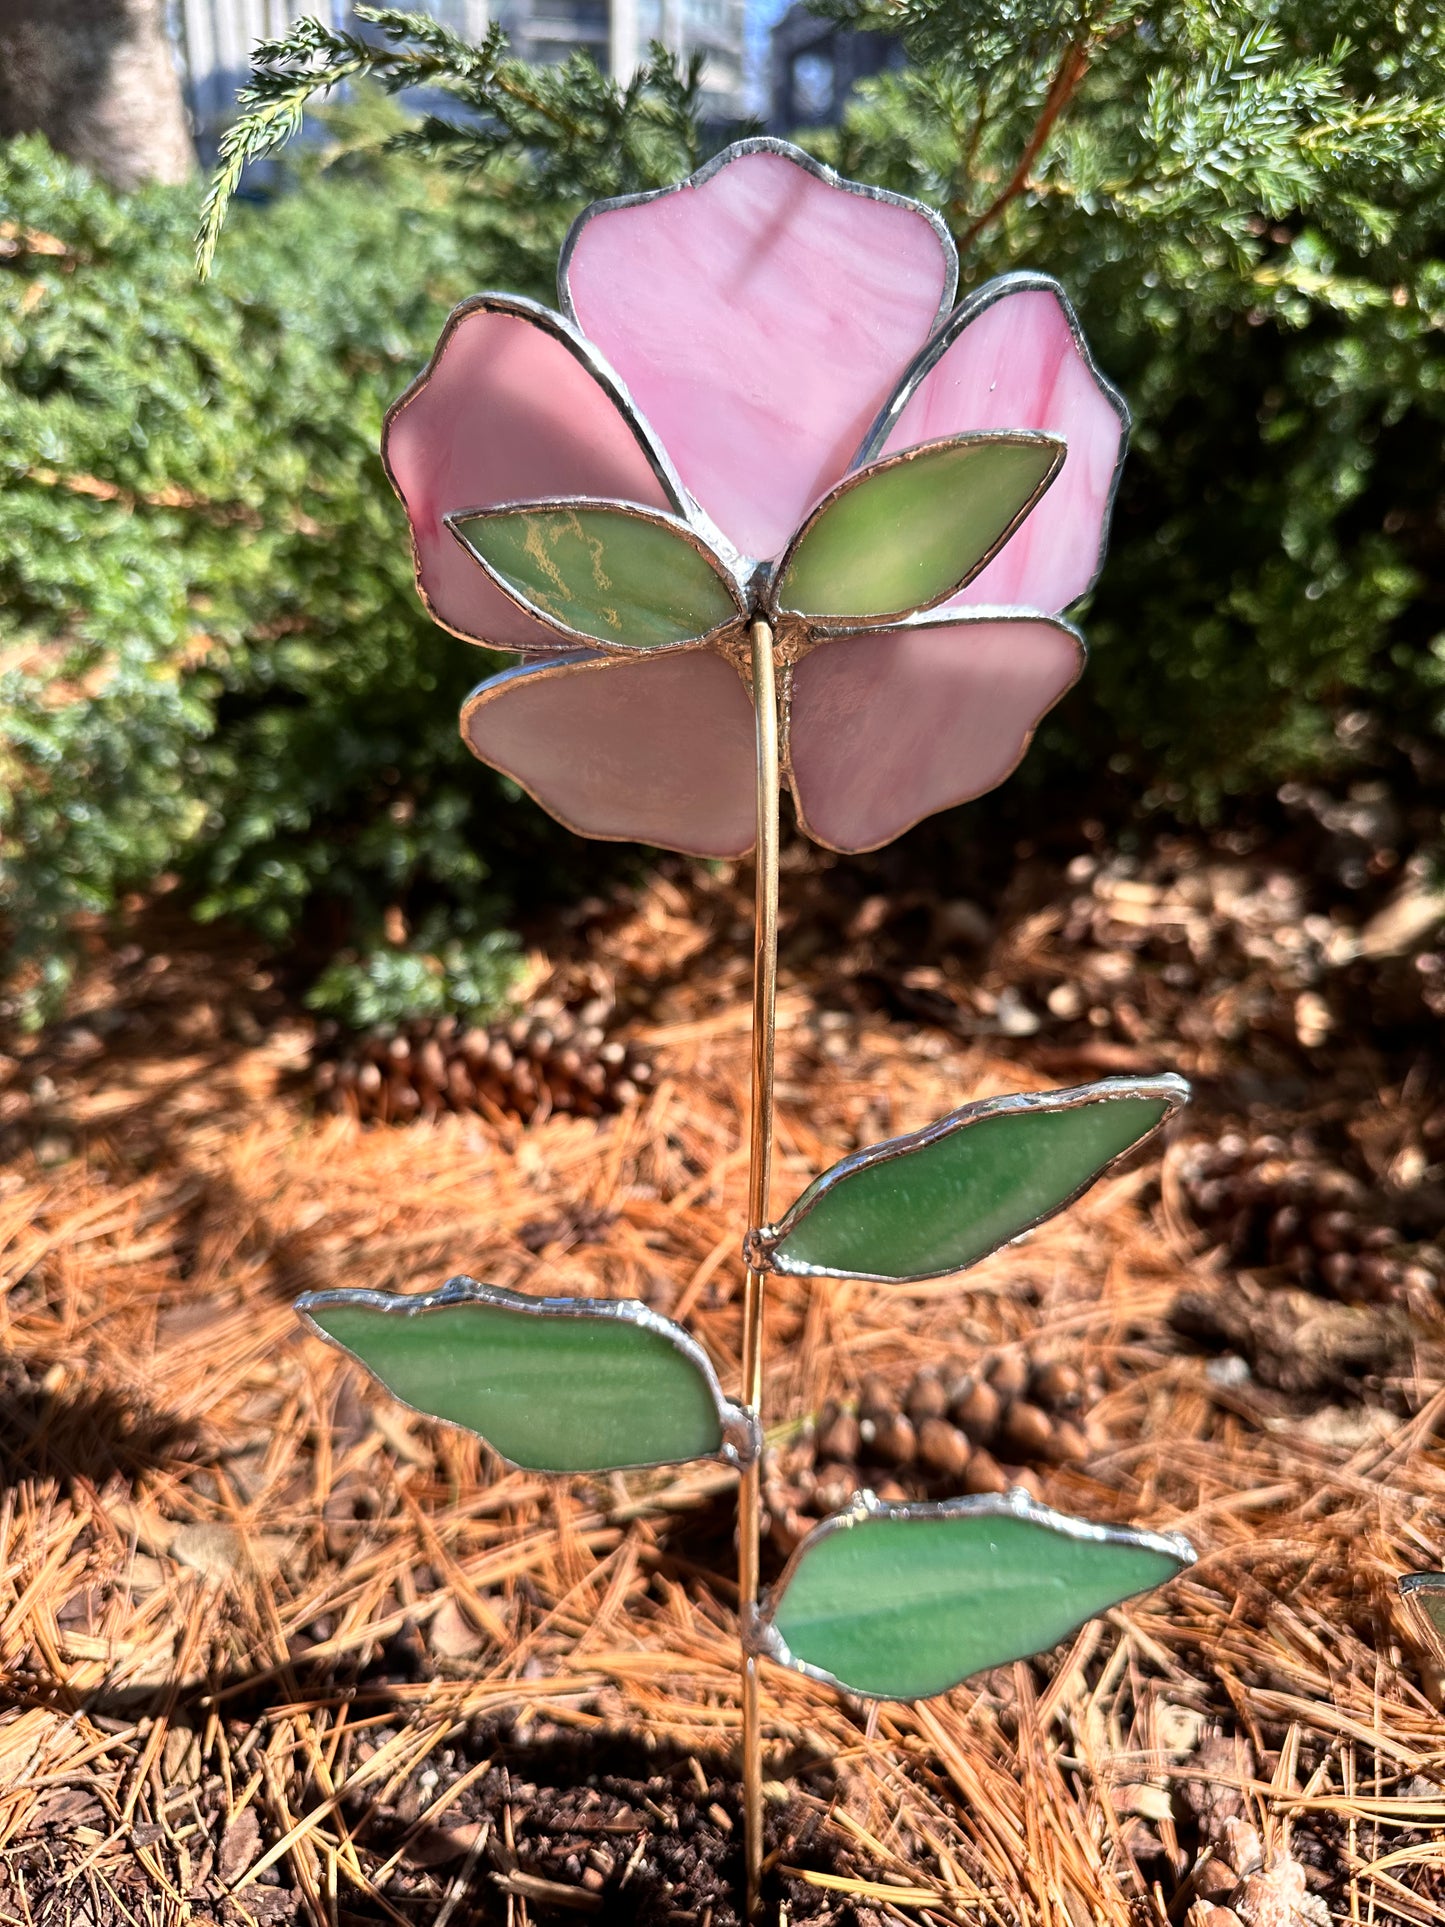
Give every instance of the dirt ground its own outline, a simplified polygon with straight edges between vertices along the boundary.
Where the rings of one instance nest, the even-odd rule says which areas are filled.
[[[316,1036],[275,964],[239,938],[200,938],[165,898],[102,940],[67,1024],[0,1057],[0,1452],[0,1918],[20,1922],[425,1923],[735,1923],[740,1872],[731,1475],[716,1468],[557,1483],[502,1471],[474,1441],[406,1414],[295,1324],[298,1292],[341,1283],[412,1291],[462,1270],[520,1290],[639,1296],[696,1331],[735,1390],[747,1100],[747,871],[678,865],[539,936],[528,992],[544,1011],[601,998],[644,1079],[600,1117],[567,1110],[543,1073],[529,1107],[417,1100],[421,1121],[399,1129],[314,1107]],[[867,1705],[768,1667],[770,1910],[788,1921],[1248,1926],[1445,1920],[1445,1736],[1438,1674],[1397,1603],[1398,1574],[1445,1565],[1445,1339],[1439,1242],[1445,1130],[1431,921],[1408,877],[1351,897],[1310,848],[1185,844],[1018,855],[988,905],[788,854],[781,1001],[778,1208],[837,1156],[983,1095],[1137,1070],[1183,1070],[1198,1093],[1170,1140],[1029,1239],[964,1276],[914,1289],[780,1280],[769,1302],[769,1565],[852,1485],[935,1496],[949,1488],[948,1453],[919,1456],[923,1417],[943,1415],[960,1477],[1020,1479],[1066,1510],[1188,1533],[1200,1563],[1164,1592],[1093,1622],[1068,1648],[915,1707]]]

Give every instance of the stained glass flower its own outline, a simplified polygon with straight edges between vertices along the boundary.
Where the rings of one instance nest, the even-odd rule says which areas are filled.
[[[561,258],[560,314],[518,297],[481,294],[452,313],[430,365],[388,415],[385,460],[411,521],[419,590],[437,622],[520,660],[473,691],[461,719],[467,744],[577,832],[719,857],[746,853],[755,835],[755,752],[748,633],[754,615],[772,624],[780,694],[783,770],[805,830],[844,852],[879,847],[925,816],[985,792],[1016,767],[1039,720],[1081,673],[1083,641],[1062,615],[1096,577],[1128,422],[1124,404],[1096,371],[1063,291],[1041,274],[1013,273],[990,282],[955,307],[956,253],[939,218],[921,205],[840,179],[782,142],[740,142],[678,188],[596,204],[577,221]]]

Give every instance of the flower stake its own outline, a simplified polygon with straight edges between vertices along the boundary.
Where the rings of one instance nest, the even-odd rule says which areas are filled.
[[[1403,1575],[1397,1581],[1398,1592],[1421,1644],[1436,1664],[1445,1668],[1445,1573],[1421,1572]]]
[[[943,223],[920,205],[839,179],[790,146],[761,139],[735,145],[681,187],[592,206],[562,253],[559,313],[512,296],[479,295],[451,315],[430,366],[390,411],[385,458],[411,522],[419,590],[437,622],[520,660],[476,689],[461,713],[467,745],[577,832],[720,858],[755,853],[752,1093],[740,1404],[728,1400],[697,1341],[641,1303],[524,1296],[462,1278],[425,1297],[334,1289],[298,1301],[306,1320],[417,1410],[479,1432],[510,1463],[541,1473],[594,1473],[713,1457],[738,1467],[746,1910],[759,1917],[762,1868],[762,1659],[869,1698],[916,1699],[1059,1643],[1090,1617],[1172,1577],[1195,1558],[1184,1539],[1068,1518],[1015,1491],[895,1507],[864,1493],[802,1540],[770,1595],[758,1584],[765,1294],[772,1274],[904,1284],[960,1272],[1058,1212],[1177,1112],[1189,1091],[1178,1077],[1111,1079],[1069,1091],[991,1098],[841,1161],[771,1220],[780,785],[787,782],[801,827],[829,849],[865,851],[1004,780],[1085,661],[1081,636],[1061,615],[1096,577],[1128,422],[1122,402],[1094,368],[1067,299],[1046,276],[1012,273],[954,306],[956,257]]]

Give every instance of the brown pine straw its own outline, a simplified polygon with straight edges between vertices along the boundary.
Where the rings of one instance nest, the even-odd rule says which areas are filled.
[[[363,1896],[394,1921],[472,1917],[446,1871],[427,1906],[387,1896],[403,1848],[371,1845],[357,1815],[395,1798],[477,1718],[598,1737],[627,1731],[715,1762],[738,1738],[735,1591],[725,1536],[714,1559],[677,1535],[689,1518],[726,1517],[731,1476],[711,1466],[561,1486],[500,1469],[472,1439],[408,1415],[296,1327],[291,1298],[336,1283],[420,1290],[461,1269],[523,1291],[638,1296],[687,1320],[736,1391],[747,1118],[747,1018],[721,957],[690,1017],[650,1029],[659,1085],[639,1109],[599,1124],[560,1118],[500,1132],[461,1118],[399,1132],[311,1119],[289,1091],[298,1038],[183,1053],[173,1037],[87,1077],[69,1105],[80,1155],[49,1168],[26,1154],[0,1182],[0,1276],[10,1394],[0,1526],[0,1859],[4,1916],[27,1920],[26,1858],[43,1825],[84,1806],[64,1845],[76,1918],[141,1875],[151,1920],[205,1918],[189,1897],[209,1844],[193,1790],[219,1775],[228,1829],[254,1811],[258,1848],[231,1884],[239,1907],[273,1864],[319,1927]],[[1350,1922],[1445,1920],[1445,1726],[1392,1588],[1400,1571],[1445,1564],[1442,1331],[1417,1322],[1414,1364],[1383,1417],[1357,1404],[1276,1412],[1215,1377],[1165,1322],[1179,1289],[1229,1290],[1158,1189],[1157,1160],[1113,1178],[1060,1220],[965,1277],[909,1290],[783,1281],[771,1294],[766,1415],[778,1427],[880,1373],[1024,1342],[1106,1370],[1102,1448],[1085,1470],[1049,1473],[1044,1496],[1087,1515],[1188,1532],[1201,1562],[1167,1592],[1108,1615],[1044,1662],[1005,1669],[931,1704],[873,1709],[770,1666],[763,1677],[771,1772],[828,1769],[795,1781],[798,1810],[822,1812],[850,1871],[798,1871],[795,1890],[869,1904],[883,1920],[1074,1926],[1168,1920],[1171,1902],[1138,1866],[1139,1816],[1177,1853],[1168,1793],[1190,1777],[1201,1731],[1239,1734],[1260,1764],[1239,1779],[1270,1862],[1305,1828],[1332,1841],[1346,1876],[1333,1905]],[[1045,1081],[985,1051],[867,1018],[832,1052],[803,987],[785,982],[780,1009],[778,1200],[843,1152],[982,1095]],[[429,1659],[376,1704],[325,1679],[444,1613],[475,1633],[474,1657]],[[599,1243],[569,1242],[568,1219],[582,1205],[614,1214]],[[525,1868],[505,1888],[518,1921],[547,1897]],[[454,1772],[423,1797],[422,1820],[459,1796]],[[369,1492],[374,1517],[342,1516],[335,1499]],[[539,1256],[521,1235],[540,1221],[558,1228]]]

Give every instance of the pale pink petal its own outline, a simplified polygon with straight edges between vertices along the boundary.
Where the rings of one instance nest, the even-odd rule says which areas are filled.
[[[452,313],[430,367],[389,413],[383,457],[412,524],[419,590],[436,620],[461,636],[507,650],[557,650],[557,633],[522,613],[442,523],[448,511],[573,494],[624,500],[660,510],[677,508],[676,490],[665,486],[644,430],[629,418],[615,382],[605,370],[590,366],[590,353],[563,318],[517,297],[480,296]]]
[[[745,854],[755,838],[755,727],[751,701],[737,672],[720,654],[706,649],[627,661],[591,654],[528,664],[494,677],[475,690],[462,711],[462,738],[480,759],[513,778],[565,826],[585,836],[642,842],[694,855],[724,857]]]
[[[827,641],[806,654],[792,671],[789,736],[793,791],[802,825],[817,842],[848,853],[880,847],[927,816],[977,796],[1003,782],[1022,758],[1037,722],[1078,677],[1084,662],[1083,643],[1074,629],[1052,617],[999,612]]]
[[[798,151],[777,142],[745,142],[674,191],[599,205],[580,219],[563,254],[562,303],[612,362],[698,502],[743,554],[762,559],[777,555],[813,501],[843,475],[861,439],[953,294],[957,268],[952,245],[939,219],[920,205],[844,184]]]
[[[1000,554],[949,606],[984,604],[1062,610],[1084,593],[1097,575],[1128,424],[1126,405],[1094,368],[1071,308],[1059,287],[1044,276],[1016,273],[989,284],[955,312],[903,382],[889,428],[870,438],[860,461],[946,435],[984,429],[1024,428],[1060,435],[1069,448],[1062,473]]]

